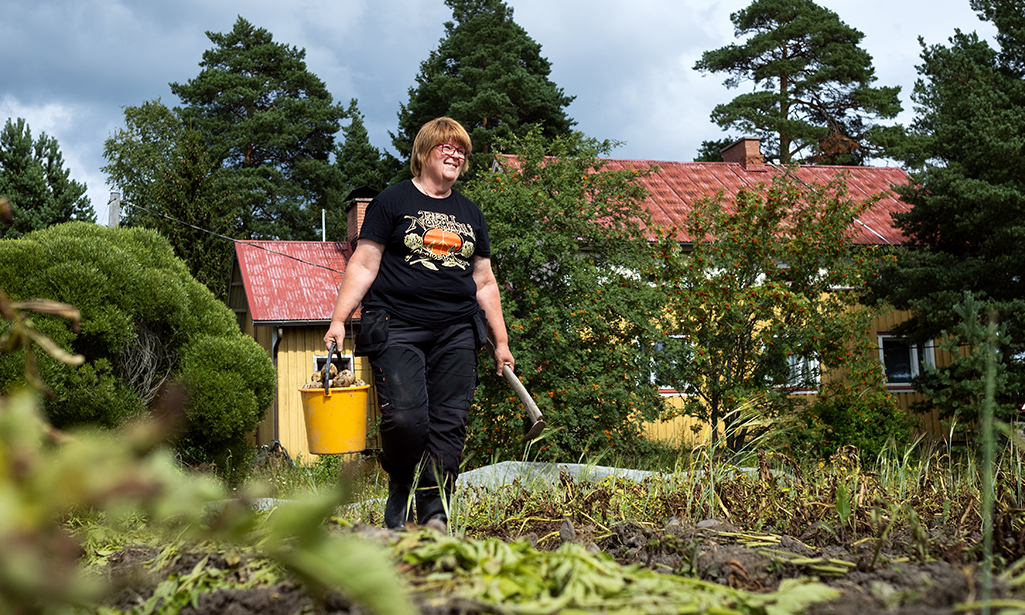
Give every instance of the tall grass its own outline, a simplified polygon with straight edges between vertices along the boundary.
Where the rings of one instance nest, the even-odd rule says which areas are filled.
[[[747,531],[762,531],[795,536],[814,536],[813,542],[843,545],[868,540],[879,548],[872,565],[883,564],[886,552],[892,556],[894,536],[906,537],[906,558],[953,557],[1002,569],[1024,554],[1022,545],[1006,544],[1007,531],[1022,531],[1025,519],[1013,512],[1023,508],[1023,470],[1025,463],[1021,441],[1008,426],[998,426],[1003,434],[990,462],[983,458],[982,443],[958,447],[948,442],[927,441],[923,435],[904,443],[891,441],[876,458],[862,460],[854,449],[843,449],[831,461],[802,460],[767,449],[767,436],[753,438],[741,452],[728,451],[709,441],[691,450],[652,447],[650,451],[623,452],[606,449],[584,454],[571,462],[650,470],[653,474],[640,484],[618,476],[599,480],[551,480],[529,475],[509,485],[457,489],[449,517],[451,534],[472,536],[533,537],[543,549],[558,545],[558,528],[564,519],[595,528],[599,536],[608,534],[616,524],[632,522],[659,529],[672,520],[688,527],[707,519],[721,519]],[[381,526],[387,479],[373,459],[363,459],[355,486],[356,500],[341,516],[350,522]],[[331,486],[352,462],[322,458],[312,467],[287,467],[274,479],[282,494],[315,491]],[[974,536],[981,536],[988,519],[1004,532],[1004,539],[990,560],[984,553],[986,546]],[[765,433],[767,424],[749,416],[743,424],[751,433]],[[987,513],[985,493],[996,494]]]

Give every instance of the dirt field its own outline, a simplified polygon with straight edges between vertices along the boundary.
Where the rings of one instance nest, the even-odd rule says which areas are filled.
[[[927,538],[934,545],[949,543],[942,551],[948,558],[927,557],[920,561],[913,557],[913,544],[922,539],[898,530],[884,540],[860,540],[846,547],[838,546],[836,533],[822,526],[797,537],[748,532],[724,522],[709,519],[690,527],[672,519],[661,528],[626,522],[606,528],[575,524],[566,519],[559,523],[543,520],[530,525],[525,533],[499,527],[484,529],[477,538],[487,536],[509,541],[529,541],[542,550],[552,550],[569,541],[593,551],[604,551],[622,565],[634,564],[664,574],[694,577],[716,584],[752,592],[774,592],[786,578],[815,578],[843,592],[838,599],[810,606],[807,614],[886,614],[911,615],[955,612],[955,605],[981,600],[981,581],[977,568],[965,560],[974,545],[951,543],[939,533]],[[369,612],[335,594],[322,601],[313,601],[300,584],[288,582],[245,590],[221,589],[199,596],[194,606],[186,606],[179,612],[190,615],[253,614],[267,615],[364,613]],[[187,574],[203,559],[226,575],[241,574],[242,563],[214,554],[199,552],[180,554],[171,568],[147,572],[142,565],[157,555],[153,548],[128,548],[110,558],[109,573],[123,589],[107,606],[127,612],[150,596],[159,580],[172,573]],[[400,563],[399,567],[421,612],[436,615],[510,612],[495,604],[424,590],[426,572]],[[367,526],[335,531],[352,532],[387,548],[404,534]],[[993,598],[1015,598],[1003,583],[996,581]],[[538,535],[548,537],[538,545]]]

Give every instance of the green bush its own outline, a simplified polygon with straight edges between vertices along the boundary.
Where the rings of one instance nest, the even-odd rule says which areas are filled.
[[[504,169],[480,174],[465,186],[465,193],[481,207],[487,219],[492,250],[491,262],[502,291],[503,310],[518,374],[543,413],[549,427],[531,450],[531,456],[551,461],[576,461],[582,454],[609,449],[616,453],[639,447],[642,421],[657,418],[666,408],[651,382],[651,368],[637,359],[639,352],[655,334],[655,317],[664,299],[657,288],[633,273],[654,268],[653,254],[642,230],[649,217],[641,205],[647,193],[637,183],[638,172],[604,169],[601,158],[609,154],[612,145],[577,136],[546,142],[536,130],[507,145],[517,160],[498,158]],[[481,357],[480,381],[467,432],[467,460],[474,465],[523,456],[522,436],[530,427],[522,406],[504,378],[496,374],[493,359]]]
[[[263,418],[265,411],[272,403],[276,378],[275,371],[267,356],[254,340],[245,336],[219,337],[206,335],[198,338],[183,349],[180,365],[180,379],[187,384],[190,430],[186,441],[198,449],[185,451],[187,460],[212,461],[224,469],[246,465],[251,455],[248,446],[240,446]]]
[[[240,333],[234,314],[189,274],[188,269],[161,235],[149,229],[111,229],[77,221],[45,229],[20,238],[0,241],[0,284],[15,301],[42,298],[65,302],[81,310],[81,328],[74,332],[66,320],[45,316],[34,317],[35,326],[66,350],[84,355],[87,363],[77,368],[41,355],[39,359],[39,373],[55,394],[43,405],[48,418],[58,428],[92,425],[112,428],[143,412],[152,399],[172,383],[183,383],[188,390],[185,412],[187,423],[179,447],[189,462],[215,462],[223,469],[227,459],[249,457],[247,436],[256,428],[272,401],[276,378],[270,359],[254,340]],[[0,356],[0,387],[7,391],[21,382],[26,356],[21,352]]]
[[[865,458],[876,458],[883,451],[891,437],[898,445],[910,442],[912,432],[918,424],[916,420],[898,408],[892,397],[874,392],[866,392],[861,395],[844,395],[824,397],[800,410],[790,417],[785,441],[796,457],[803,459],[828,459],[841,447],[847,445],[855,446]]]

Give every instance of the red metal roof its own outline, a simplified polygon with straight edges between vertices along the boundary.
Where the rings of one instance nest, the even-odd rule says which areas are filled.
[[[329,322],[339,286],[352,251],[347,242],[280,241],[235,242],[236,256],[242,276],[249,309],[255,325],[288,322]]]
[[[759,165],[746,168],[741,163],[674,162],[660,161],[611,159],[606,161],[606,170],[644,170],[653,165],[659,167],[657,172],[639,178],[639,182],[651,193],[644,205],[650,210],[654,224],[659,226],[680,228],[693,203],[724,189],[727,197],[741,189],[770,183],[774,177],[784,172],[782,168],[771,165]],[[892,186],[909,183],[909,177],[902,169],[894,167],[870,167],[807,165],[794,168],[792,172],[797,179],[810,185],[823,185],[840,175],[845,176],[849,193],[854,199],[863,200],[875,195],[883,196],[873,207],[861,216],[853,234],[854,242],[864,244],[901,244],[907,240],[893,225],[890,213],[908,211],[910,206],[898,200],[892,190]]]
[[[256,324],[311,322],[328,322],[351,250],[347,242],[314,242],[252,241],[236,243],[236,253],[252,318]],[[661,161],[609,159],[605,168],[609,170],[645,170],[653,165],[659,167],[657,172],[638,178],[651,194],[645,202],[655,224],[665,227],[680,228],[693,203],[720,190],[728,196],[743,188],[750,189],[769,182],[784,170],[771,165],[745,166],[739,163],[670,162]],[[907,240],[893,225],[890,213],[908,211],[910,206],[898,200],[892,192],[892,186],[908,183],[909,177],[902,169],[891,167],[852,167],[810,165],[796,167],[792,172],[802,183],[822,185],[841,174],[845,175],[850,195],[859,200],[875,195],[883,196],[872,208],[861,216],[853,232],[854,241],[863,244],[901,244]]]

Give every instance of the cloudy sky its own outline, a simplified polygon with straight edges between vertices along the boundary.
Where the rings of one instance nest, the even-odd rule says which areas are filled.
[[[229,32],[238,16],[270,31],[276,41],[306,49],[308,68],[323,80],[338,103],[357,98],[374,146],[393,151],[388,133],[396,129],[399,104],[406,101],[421,62],[438,43],[452,12],[439,0],[0,0],[0,119],[25,117],[35,137],[42,131],[57,139],[73,178],[86,184],[100,223],[106,223],[109,187],[101,170],[103,142],[123,123],[123,108],[158,98],[170,106],[178,104],[167,83],[188,81],[198,75],[202,52],[212,46],[204,32]],[[703,52],[734,41],[729,14],[749,5],[749,0],[508,0],[516,20],[538,44],[552,65],[552,81],[576,98],[567,111],[588,136],[625,142],[613,155],[624,158],[659,160],[691,160],[703,140],[722,137],[720,129],[708,120],[711,109],[739,93],[722,86],[723,76],[701,74],[691,69]],[[905,111],[897,121],[908,122],[914,117],[910,98],[920,54],[919,35],[929,44],[945,43],[956,27],[991,38],[992,27],[979,21],[966,0],[818,0],[866,35],[861,45],[873,56],[878,85],[901,86]]]

